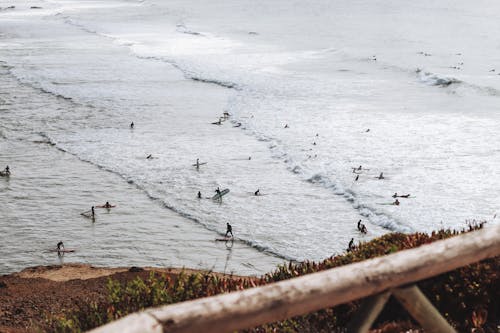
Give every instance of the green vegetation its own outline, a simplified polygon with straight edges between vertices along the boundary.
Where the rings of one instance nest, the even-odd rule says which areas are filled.
[[[459,231],[441,230],[430,234],[418,233],[406,235],[397,233],[389,234],[360,245],[352,252],[332,257],[321,262],[292,263],[281,266],[260,278],[238,278],[205,273],[166,275],[151,272],[150,276],[145,281],[139,278],[124,284],[110,279],[107,286],[107,300],[100,303],[91,302],[83,304],[63,315],[49,317],[43,330],[54,332],[78,332],[90,329],[134,312],[153,306],[168,304],[254,287],[356,262],[415,247],[459,234]],[[500,290],[499,285],[500,257],[496,257],[443,274],[420,282],[419,287],[454,327],[461,332],[497,332],[500,324]],[[276,323],[264,325],[247,331],[249,332],[341,332],[359,307],[361,302],[353,302]],[[398,332],[417,327],[398,303],[391,299],[380,316],[375,326],[379,327],[378,332]],[[482,224],[470,226],[468,231],[482,228]]]

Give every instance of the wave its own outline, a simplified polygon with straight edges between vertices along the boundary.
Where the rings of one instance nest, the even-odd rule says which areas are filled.
[[[426,72],[420,69],[416,70],[417,75],[421,82],[422,82],[428,85],[435,86],[443,87],[447,87],[453,84],[457,84],[462,83],[462,81],[455,78],[446,77],[442,77],[437,74]]]

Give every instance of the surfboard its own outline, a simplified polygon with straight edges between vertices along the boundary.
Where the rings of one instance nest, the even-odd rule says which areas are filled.
[[[117,206],[115,205],[111,205],[107,207],[108,206],[102,205],[98,205],[100,206],[94,206],[97,208],[113,208]]]
[[[201,162],[197,164],[196,163],[191,166],[203,165],[207,164],[207,162]]]
[[[222,238],[216,238],[215,241],[232,241],[235,239],[232,237],[226,237]]]
[[[230,192],[230,190],[229,189],[225,189],[220,191],[220,195],[219,193],[216,193],[212,198],[212,200],[216,200],[220,198],[226,194]]]
[[[51,249],[50,252],[68,253],[74,252],[77,250],[73,249],[64,249],[60,250],[56,249]]]

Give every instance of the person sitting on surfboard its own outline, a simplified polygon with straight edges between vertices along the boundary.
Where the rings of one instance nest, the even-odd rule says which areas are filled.
[[[201,199],[202,197],[201,191],[198,191],[197,197],[199,198],[197,199]]]
[[[229,232],[231,235],[231,237],[235,237],[233,236],[232,227],[228,222],[227,224],[227,228],[226,232],[225,237],[228,237]]]
[[[152,154],[150,154],[145,158],[149,159],[152,159]]]
[[[259,196],[260,194],[260,189],[258,189],[258,190],[254,192],[255,197],[256,196]]]
[[[61,251],[65,250],[64,249],[64,245],[62,241],[61,241],[57,243],[57,248],[58,252]]]
[[[400,203],[398,199],[397,198],[393,204],[394,205],[399,205]]]
[[[8,165],[7,165],[4,170],[3,173],[3,175],[8,176],[10,175],[10,169]]]

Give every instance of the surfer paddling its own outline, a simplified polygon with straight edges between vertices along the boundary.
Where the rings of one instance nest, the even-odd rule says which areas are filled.
[[[231,237],[235,237],[233,236],[232,227],[228,222],[227,225],[227,229],[225,235],[225,237],[228,237],[229,232],[231,235]]]
[[[392,197],[395,198],[409,198],[410,196],[410,194],[402,195],[398,195],[397,191]]]
[[[148,159],[152,159],[153,158],[152,154],[150,154],[145,158]]]
[[[254,192],[255,197],[256,196],[259,196],[260,194],[260,189],[258,189],[258,190]]]

